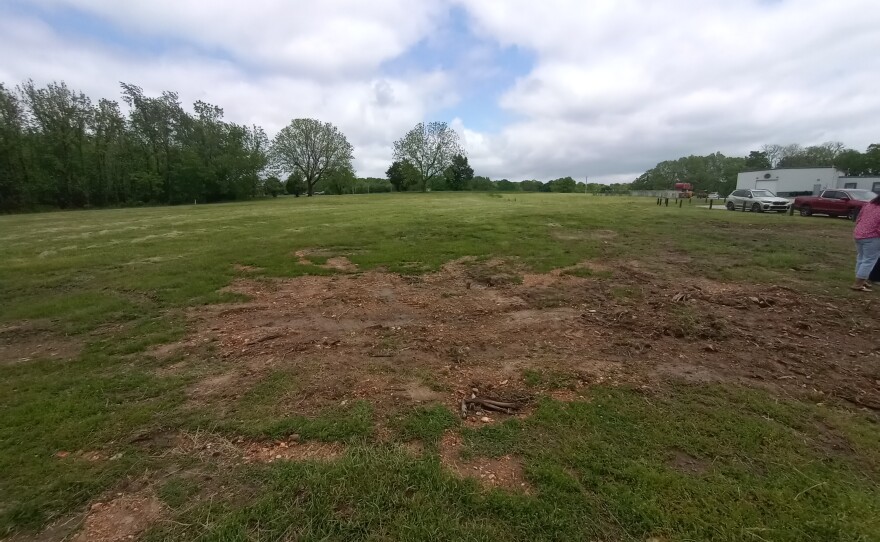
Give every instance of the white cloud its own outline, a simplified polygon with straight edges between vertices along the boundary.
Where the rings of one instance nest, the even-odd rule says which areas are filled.
[[[599,0],[588,2],[577,0],[423,0],[225,1],[167,0],[31,0],[24,9],[22,0],[0,7],[0,80],[12,85],[32,76],[39,83],[60,79],[94,97],[119,98],[118,80],[139,84],[150,94],[176,89],[186,105],[199,98],[223,106],[230,121],[261,124],[271,135],[294,117],[314,117],[336,123],[353,142],[360,174],[381,176],[391,160],[391,143],[416,123],[454,106],[486,81],[513,68],[500,64],[493,42],[525,51],[534,59],[534,67],[501,93],[498,105],[504,116],[476,107],[462,108],[487,117],[454,120],[478,174],[512,179],[565,177],[617,180],[632,177],[662,160],[717,151],[740,155],[769,142],[809,144],[838,139],[858,149],[880,140],[876,127],[880,118],[880,13],[875,0],[770,0],[733,2],[718,0]],[[82,28],[54,28],[32,13],[65,15],[70,8],[98,18],[127,38],[82,38]],[[440,70],[414,54],[390,77],[385,64],[401,56],[422,40],[441,51],[448,44],[457,64]],[[459,42],[447,18],[452,5],[464,9],[475,36],[489,41]],[[474,125],[497,125],[503,117],[506,121],[498,130],[479,132]]]
[[[478,168],[512,178],[596,175],[609,180],[629,171],[641,171],[661,160],[719,151],[737,155],[770,142],[816,143],[834,138],[861,149],[880,138],[875,128],[880,117],[880,64],[876,51],[880,50],[880,11],[873,0],[850,0],[832,3],[816,0],[778,2],[674,1],[666,2],[549,0],[544,2],[460,0],[470,13],[477,31],[491,36],[503,44],[526,48],[536,55],[536,67],[503,95],[501,105],[518,119],[496,134],[485,134],[473,161]],[[497,155],[506,157],[500,170]]]
[[[370,74],[384,61],[398,56],[432,30],[434,20],[446,9],[442,0],[421,0],[415,3],[404,0],[324,0],[318,1],[296,0],[188,0],[31,0],[36,4],[49,9],[72,8],[95,15],[124,30],[148,37],[168,37],[194,43],[207,49],[224,51],[238,61],[279,70],[291,74],[334,79],[345,79],[355,75]]]
[[[392,142],[425,117],[427,110],[438,105],[452,105],[457,98],[448,76],[440,71],[417,72],[395,77],[384,77],[376,70],[325,79],[310,73],[299,73],[295,70],[253,70],[234,61],[219,59],[193,49],[175,49],[163,54],[136,54],[122,47],[109,48],[99,40],[71,40],[36,18],[9,15],[0,19],[0,54],[5,60],[0,66],[0,81],[13,85],[31,77],[39,84],[62,80],[96,100],[103,97],[119,100],[119,81],[136,83],[152,96],[166,90],[176,90],[185,106],[199,99],[224,107],[226,119],[236,122],[263,125],[270,137],[293,118],[312,117],[337,124],[355,147],[355,165],[361,175],[383,175],[390,159]]]

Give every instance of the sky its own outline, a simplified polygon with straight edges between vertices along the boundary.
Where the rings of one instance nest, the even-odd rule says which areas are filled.
[[[92,97],[120,100],[119,81],[140,85],[150,95],[176,90],[187,107],[198,99],[222,106],[229,121],[262,126],[271,137],[294,118],[312,117],[338,125],[355,148],[355,166],[360,176],[382,176],[392,161],[392,144],[420,121],[446,121],[457,130],[476,174],[493,178],[548,180],[567,175],[592,182],[628,182],[660,161],[696,154],[744,155],[766,143],[809,145],[838,140],[859,151],[880,140],[880,3],[871,0],[369,0],[0,0],[0,81],[11,87],[32,78],[38,85],[60,80]]]

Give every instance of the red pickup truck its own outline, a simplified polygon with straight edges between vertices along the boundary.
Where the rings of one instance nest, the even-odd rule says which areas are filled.
[[[869,190],[849,189],[830,189],[824,191],[818,196],[800,196],[795,198],[793,205],[794,209],[799,210],[801,216],[810,216],[814,214],[821,214],[838,217],[844,216],[854,221],[863,206],[877,196]]]

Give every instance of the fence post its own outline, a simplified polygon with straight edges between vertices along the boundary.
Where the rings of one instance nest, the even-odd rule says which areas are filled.
[[[683,204],[683,200],[681,199],[679,199],[679,208],[682,208]]]
[[[742,212],[746,212],[746,207],[747,203],[748,202],[744,201],[742,207]]]
[[[789,216],[793,216],[794,210],[793,204],[792,203],[789,207]]]
[[[669,205],[669,198],[665,198],[665,206],[668,207]]]
[[[714,200],[709,200],[709,209],[712,210],[714,202]]]

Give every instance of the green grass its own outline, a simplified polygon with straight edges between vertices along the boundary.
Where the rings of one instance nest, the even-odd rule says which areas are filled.
[[[440,405],[418,407],[394,420],[393,424],[399,435],[404,441],[418,440],[426,444],[435,445],[446,431],[458,425],[458,418],[446,408]]]
[[[247,276],[286,277],[334,272],[317,266],[330,255],[345,255],[362,269],[382,268],[405,274],[427,273],[458,257],[499,258],[536,273],[572,266],[586,259],[640,262],[645,270],[721,280],[781,284],[800,290],[847,297],[852,258],[851,223],[788,216],[656,207],[651,200],[574,195],[396,194],[365,196],[292,198],[223,205],[52,213],[0,217],[0,330],[11,325],[37,326],[47,341],[62,338],[82,344],[74,361],[0,362],[0,535],[37,533],[51,522],[83,511],[90,501],[145,473],[173,473],[157,481],[160,497],[172,508],[171,520],[146,535],[149,540],[641,540],[654,536],[666,540],[880,540],[880,432],[876,417],[835,407],[777,400],[766,392],[710,387],[683,387],[659,397],[628,390],[593,387],[584,402],[566,404],[543,400],[532,418],[473,430],[460,428],[455,415],[436,405],[396,413],[390,423],[399,440],[419,439],[429,446],[419,459],[375,438],[377,421],[385,415],[366,403],[354,403],[303,416],[278,407],[296,390],[300,374],[276,372],[219,411],[186,406],[186,389],[196,374],[167,375],[161,369],[175,360],[158,361],[145,353],[152,346],[171,342],[187,334],[187,308],[237,299],[221,290],[239,275],[236,264],[261,268]],[[298,432],[304,440],[346,441],[350,451],[338,461],[229,467],[213,475],[226,490],[213,499],[200,500],[185,461],[137,444],[137,436],[197,429],[267,439]],[[522,456],[532,494],[486,491],[441,469],[432,447],[446,430],[462,431],[470,454]],[[535,388],[565,387],[566,375],[533,371],[524,377]],[[637,305],[648,292],[624,286],[611,290],[614,297]],[[698,331],[693,315],[683,310],[675,322],[687,337]],[[848,444],[846,453],[829,450],[822,440],[829,430]],[[681,453],[699,465],[697,472],[681,472],[670,461]],[[295,250],[321,248],[312,265],[298,264]],[[118,459],[91,463],[76,453],[99,450]],[[591,279],[614,280],[610,272],[569,271]],[[501,279],[517,282],[513,268],[501,271]]]
[[[650,397],[628,390],[597,388],[587,402],[575,403],[542,402],[532,418],[464,432],[469,452],[493,456],[514,453],[523,456],[533,495],[496,490],[487,492],[444,471],[431,451],[419,459],[388,445],[354,447],[339,461],[269,465],[245,469],[235,474],[255,485],[246,491],[258,495],[241,504],[236,495],[194,506],[179,517],[180,524],[156,529],[149,540],[247,540],[251,539],[358,540],[643,540],[652,537],[670,540],[745,540],[757,535],[767,540],[874,540],[880,527],[880,492],[876,484],[880,457],[875,449],[868,464],[826,453],[823,442],[809,428],[834,416],[827,409],[769,400],[761,393],[680,387],[673,398]],[[433,439],[453,422],[436,408],[419,410],[410,420],[425,422],[415,433]],[[875,423],[857,415],[836,429],[845,437],[876,429]],[[173,501],[186,487],[182,481],[165,490]],[[674,461],[682,456],[692,461],[681,466]],[[407,421],[403,434],[414,436]]]

